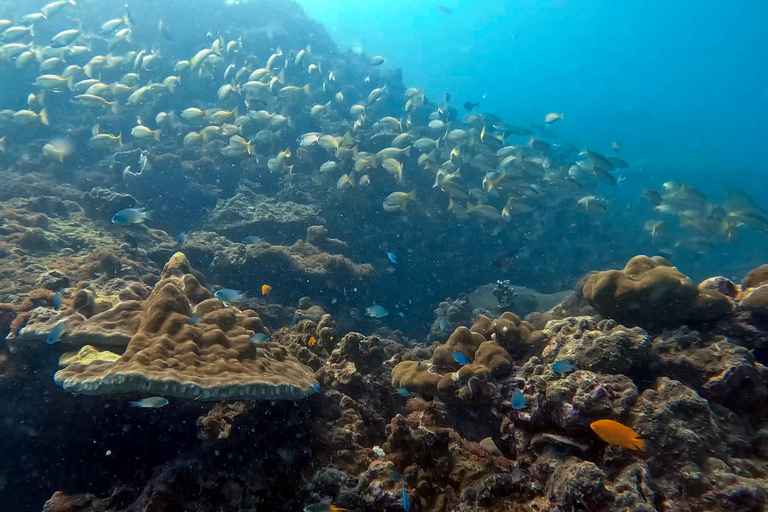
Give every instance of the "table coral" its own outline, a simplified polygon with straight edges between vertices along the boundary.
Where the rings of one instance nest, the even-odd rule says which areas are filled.
[[[195,311],[201,318],[196,326],[188,324],[192,313],[189,295],[200,287],[184,255],[177,252],[165,266],[161,279],[142,306],[139,329],[129,342],[125,352],[116,362],[94,362],[88,365],[76,362],[57,372],[54,381],[66,390],[85,394],[152,393],[202,400],[243,399],[299,399],[313,394],[316,383],[310,370],[288,354],[283,347],[271,343],[258,347],[250,341],[251,334],[262,326],[254,312],[239,313],[223,306],[215,299],[208,299],[197,305]]]

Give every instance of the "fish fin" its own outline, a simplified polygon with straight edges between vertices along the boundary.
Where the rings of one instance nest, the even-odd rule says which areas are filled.
[[[645,440],[643,439],[637,439],[637,438],[632,440],[632,444],[636,447],[635,448],[641,450],[639,451],[644,451],[645,447]]]
[[[410,151],[412,146],[410,145],[405,148],[404,153],[406,156],[410,157]]]
[[[132,407],[142,407],[142,405],[140,401],[132,401],[128,404]]]
[[[154,129],[154,137],[156,141],[160,141],[161,134],[161,130],[160,129],[156,129],[155,131]]]
[[[117,100],[114,100],[112,103],[111,107],[112,113],[117,114],[118,114],[120,105],[119,104]]]
[[[50,124],[48,119],[47,112],[45,108],[44,108],[40,111],[39,116],[41,121],[44,125],[48,125]]]
[[[117,138],[118,144],[121,148],[123,145],[121,134],[118,134]]]
[[[143,211],[143,216],[144,220],[153,220],[153,216],[155,212],[152,210],[144,212]]]

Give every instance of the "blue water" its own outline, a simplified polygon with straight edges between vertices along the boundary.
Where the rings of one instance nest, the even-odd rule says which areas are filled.
[[[453,14],[446,14],[434,2],[390,1],[299,0],[309,14],[325,25],[338,44],[387,57],[386,66],[402,68],[406,84],[422,88],[433,100],[450,91],[459,105],[468,100],[481,103],[480,110],[493,112],[515,121],[541,124],[547,112],[564,112],[564,120],[548,128],[548,136],[607,153],[615,140],[623,143],[625,159],[641,166],[640,182],[678,179],[691,182],[709,194],[718,194],[723,186],[766,186],[764,144],[768,131],[768,70],[764,65],[765,21],[768,17],[768,3],[757,1],[738,2],[692,1],[544,1],[524,0],[483,2],[446,0],[440,4],[451,8]]]

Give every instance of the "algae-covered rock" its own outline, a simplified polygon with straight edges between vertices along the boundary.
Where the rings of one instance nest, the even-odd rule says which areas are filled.
[[[288,201],[278,201],[255,193],[242,186],[236,195],[228,199],[220,201],[208,217],[204,229],[216,232],[238,242],[247,236],[260,236],[273,243],[292,243],[304,236],[309,228],[324,222],[310,206]]]
[[[612,320],[604,320],[598,323],[588,317],[572,318],[562,320],[550,321],[544,331],[549,341],[543,352],[546,362],[568,361],[574,364],[577,368],[601,373],[622,374],[631,376],[642,375],[648,371],[648,367],[656,358],[652,346],[651,337],[643,330],[638,327],[628,328],[617,324]]]
[[[658,358],[661,371],[667,375],[674,375],[677,379],[694,388],[704,397],[740,414],[750,414],[759,418],[768,418],[768,368],[756,361],[752,351],[734,343],[728,338],[718,336],[710,340],[704,340],[699,332],[682,327],[674,331],[666,332],[654,340],[653,345]]]

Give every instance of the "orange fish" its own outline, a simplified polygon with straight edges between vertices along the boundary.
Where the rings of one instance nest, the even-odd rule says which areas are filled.
[[[265,296],[269,294],[271,292],[272,288],[270,285],[264,284],[261,288],[262,295]]]
[[[634,450],[644,450],[644,440],[638,439],[639,434],[630,428],[613,420],[607,419],[591,422],[590,426],[595,433],[603,440],[610,444],[622,446]]]
[[[309,341],[308,342],[308,346],[311,347],[315,345],[317,341],[314,337],[310,337]]]

